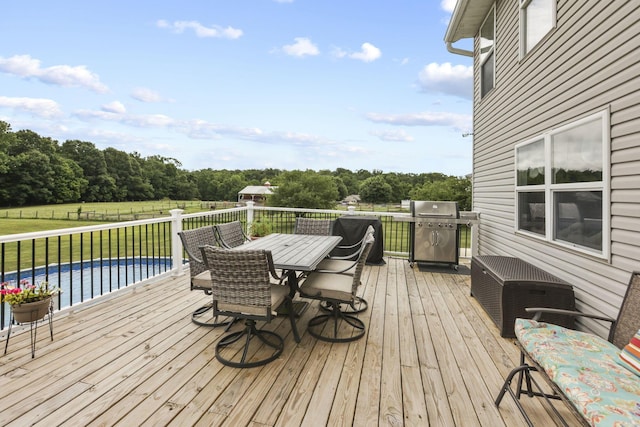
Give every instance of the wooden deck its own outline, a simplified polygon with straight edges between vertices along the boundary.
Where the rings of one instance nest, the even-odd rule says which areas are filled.
[[[366,267],[361,291],[370,304],[370,310],[360,315],[367,326],[367,336],[353,343],[333,344],[318,341],[306,333],[306,322],[319,310],[315,301],[298,322],[303,342],[295,345],[287,318],[278,318],[268,326],[286,336],[284,353],[278,360],[261,368],[237,369],[222,366],[215,358],[213,344],[225,331],[197,326],[190,321],[190,312],[207,301],[203,293],[189,291],[188,276],[167,277],[150,284],[134,287],[86,308],[78,308],[55,316],[53,343],[44,325],[40,325],[35,359],[31,359],[28,332],[12,335],[7,355],[0,357],[0,425],[64,425],[75,426],[94,425],[255,426],[342,425],[365,426],[517,426],[526,424],[507,396],[498,412],[493,403],[504,377],[518,361],[518,353],[512,341],[500,338],[498,330],[469,293],[470,279],[467,269],[423,272],[400,259],[386,258],[387,265]],[[536,425],[551,425],[551,419],[535,399],[525,399]]]

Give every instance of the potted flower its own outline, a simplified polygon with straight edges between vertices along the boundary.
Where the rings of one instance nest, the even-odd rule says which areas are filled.
[[[52,296],[58,292],[58,288],[50,288],[47,282],[42,282],[36,286],[31,284],[26,280],[22,280],[19,287],[10,286],[7,282],[0,284],[0,292],[1,300],[7,302],[11,307],[15,321],[19,323],[30,322],[36,321],[42,319],[50,310],[52,306]]]
[[[267,218],[263,218],[252,222],[250,229],[250,234],[252,238],[260,237],[264,237],[272,232],[272,224]]]

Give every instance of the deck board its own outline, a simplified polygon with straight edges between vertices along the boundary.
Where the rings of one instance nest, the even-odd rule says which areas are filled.
[[[452,271],[422,271],[401,259],[385,258],[386,265],[365,267],[360,293],[369,303],[369,310],[359,315],[367,327],[366,336],[352,343],[327,343],[316,340],[306,332],[306,322],[320,311],[316,300],[297,322],[303,340],[296,344],[287,318],[277,318],[265,327],[285,337],[285,350],[279,359],[263,367],[248,369],[226,368],[215,359],[213,344],[225,333],[221,328],[200,327],[190,322],[190,313],[206,301],[204,294],[189,291],[188,276],[166,276],[149,283],[118,291],[87,306],[69,309],[54,316],[54,342],[50,340],[44,323],[39,326],[35,358],[31,360],[28,331],[14,330],[7,355],[0,357],[0,425],[122,425],[160,425],[295,426],[302,425],[511,426],[526,425],[513,403],[507,397],[498,411],[492,403],[504,378],[518,361],[518,352],[512,340],[501,338],[496,326],[469,293],[470,275]],[[536,400],[523,400],[535,424],[548,425],[552,422],[545,410]]]

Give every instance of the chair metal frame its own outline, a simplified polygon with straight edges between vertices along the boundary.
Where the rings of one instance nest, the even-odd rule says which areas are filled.
[[[315,271],[309,274],[299,288],[299,292],[302,297],[319,300],[327,304],[328,313],[318,315],[309,320],[307,332],[319,340],[330,342],[349,342],[362,338],[366,332],[364,322],[353,313],[346,312],[340,309],[341,305],[348,304],[355,310],[356,294],[368,255],[375,240],[373,234],[366,234],[353,274]],[[338,329],[342,320],[353,328],[354,333],[349,336],[340,336]],[[331,335],[322,335],[322,330],[330,331]],[[327,323],[332,323],[331,327],[324,328]],[[346,290],[350,287],[349,292]]]
[[[505,394],[510,395],[529,426],[534,425],[520,402],[520,395],[525,394],[529,397],[540,397],[544,399],[561,424],[565,426],[569,425],[555,407],[551,404],[551,400],[561,400],[584,426],[589,424],[582,415],[564,394],[562,390],[547,376],[544,370],[528,353],[520,341],[515,341],[520,350],[520,365],[514,368],[507,377],[495,401],[495,406],[499,406]],[[595,319],[611,323],[608,340],[618,348],[623,348],[640,328],[640,287],[640,272],[633,272],[619,312],[616,319],[598,315],[568,310],[547,308],[526,308],[526,312],[535,313],[533,320],[539,320],[543,313],[557,314]],[[551,389],[553,393],[545,393],[531,373],[537,371]],[[511,383],[517,374],[516,391],[511,388]]]
[[[295,339],[299,340],[295,322],[295,317],[288,286],[272,283],[271,279],[281,280],[274,267],[271,252],[266,250],[229,250],[212,246],[205,246],[201,248],[203,258],[211,274],[214,315],[232,316],[246,321],[243,330],[224,335],[216,344],[216,358],[224,365],[241,368],[262,366],[278,358],[284,349],[284,339],[274,332],[256,327],[256,321],[270,322],[276,315],[275,311],[282,303],[287,306],[290,320]],[[270,355],[252,361],[253,352],[250,344],[255,337],[265,346],[272,348]],[[230,347],[235,343],[244,339],[244,344],[240,350]]]

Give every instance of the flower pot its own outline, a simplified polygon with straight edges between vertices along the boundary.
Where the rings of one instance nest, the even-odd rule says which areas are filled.
[[[19,323],[32,322],[42,319],[49,311],[51,300],[51,296],[45,299],[33,302],[16,305],[11,307],[15,321]]]

